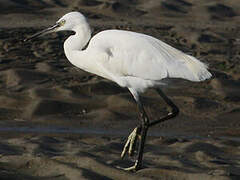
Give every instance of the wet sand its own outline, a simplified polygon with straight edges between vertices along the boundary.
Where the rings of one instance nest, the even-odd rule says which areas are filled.
[[[240,156],[239,152],[240,142],[240,83],[239,38],[240,5],[235,1],[177,1],[173,0],[165,1],[83,1],[33,1],[29,0],[18,3],[18,1],[0,1],[1,22],[0,36],[0,179],[55,179],[59,180],[72,179],[201,179],[240,179]],[[135,102],[127,90],[119,87],[114,83],[73,67],[67,60],[63,52],[63,42],[71,32],[63,32],[49,35],[37,39],[29,43],[21,42],[24,38],[52,24],[64,14],[73,10],[80,11],[87,16],[93,29],[93,34],[105,29],[122,29],[140,32],[154,36],[183,51],[196,57],[209,64],[210,69],[214,76],[211,80],[199,83],[180,81],[168,82],[168,86],[162,89],[173,100],[180,109],[180,113],[178,117],[150,129],[144,155],[144,168],[136,173],[130,173],[117,169],[116,166],[126,167],[131,165],[133,158],[120,159],[121,150],[128,135],[139,122]],[[157,119],[168,112],[166,105],[152,89],[142,95],[150,119]]]

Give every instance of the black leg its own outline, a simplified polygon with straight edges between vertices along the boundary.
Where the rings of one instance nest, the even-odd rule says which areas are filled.
[[[133,130],[133,131],[128,138],[128,139],[124,147],[123,151],[121,155],[122,159],[125,156],[127,149],[130,156],[133,154],[137,139],[141,141],[139,143],[137,156],[135,163],[132,167],[126,168],[123,169],[126,170],[131,170],[135,171],[140,169],[142,165],[143,152],[145,143],[145,141],[149,125],[149,118],[148,118],[140,99],[139,95],[138,94],[134,89],[129,89],[133,96],[137,104],[140,116],[141,122],[141,124]]]
[[[166,116],[157,120],[153,121],[154,122],[149,122],[149,118],[148,117],[140,100],[140,98],[136,99],[141,118],[141,127],[140,125],[141,130],[140,141],[138,150],[138,154],[136,162],[135,161],[136,169],[134,170],[137,170],[141,168],[142,164],[143,153],[145,142],[146,137],[149,126],[150,127],[167,120],[175,117],[178,115],[179,111],[178,107],[159,89],[155,89],[158,93],[163,99],[172,109],[172,111]]]
[[[146,139],[147,133],[149,126],[149,119],[140,100],[138,100],[137,102],[136,100],[140,114],[141,120],[140,132],[141,132],[140,136],[140,140],[138,150],[137,158],[135,163],[136,169],[134,170],[137,170],[141,168],[142,164],[143,152]]]
[[[179,112],[179,110],[177,106],[159,89],[155,89],[158,93],[168,105],[172,108],[172,112],[171,112],[166,116],[152,122],[149,122],[149,119],[145,111],[138,94],[134,89],[129,89],[130,91],[134,97],[136,101],[138,108],[141,120],[141,122],[140,126],[136,127],[130,135],[124,147],[123,151],[121,155],[122,159],[125,155],[128,148],[128,152],[130,156],[131,155],[133,154],[135,143],[136,145],[137,137],[140,141],[139,144],[137,157],[134,166],[133,166],[129,168],[125,168],[125,170],[135,170],[133,171],[139,170],[142,166],[143,152],[147,134],[148,128],[152,126],[172,118],[176,117]]]
[[[149,127],[153,126],[157,124],[165,121],[172,118],[176,117],[178,115],[179,111],[178,107],[171,101],[172,100],[168,98],[160,89],[156,89],[156,90],[158,93],[163,99],[172,109],[172,111],[166,116],[154,121],[149,124]]]

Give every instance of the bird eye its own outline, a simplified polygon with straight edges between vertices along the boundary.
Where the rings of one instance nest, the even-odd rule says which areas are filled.
[[[60,21],[59,24],[61,26],[63,26],[65,24],[66,20],[65,21],[64,19]]]

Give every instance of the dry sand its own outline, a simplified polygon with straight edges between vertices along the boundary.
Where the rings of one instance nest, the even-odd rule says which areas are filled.
[[[113,0],[45,0],[38,1],[30,0],[19,1],[14,0],[1,0],[0,5],[0,145],[0,179],[8,180],[19,179],[41,180],[110,179],[172,179],[177,180],[240,179],[240,92],[240,39],[239,34],[240,24],[240,4],[235,0],[210,1],[206,0],[170,0],[166,1],[150,0],[119,1]],[[62,45],[69,33],[52,34],[35,40],[29,43],[22,43],[22,39],[53,23],[64,14],[73,10],[80,11],[88,17],[94,34],[105,29],[122,29],[142,32],[156,37],[187,53],[192,54],[208,64],[215,78],[202,83],[178,82],[170,82],[168,87],[162,89],[179,107],[181,112],[178,117],[150,129],[144,155],[144,168],[136,173],[130,173],[117,169],[116,165],[126,167],[132,164],[132,159],[128,158],[121,160],[120,155],[125,140],[129,132],[138,124],[136,106],[134,101],[126,89],[122,89],[113,83],[75,68],[65,58]],[[143,95],[147,111],[151,119],[155,119],[167,113],[167,107],[152,89]]]

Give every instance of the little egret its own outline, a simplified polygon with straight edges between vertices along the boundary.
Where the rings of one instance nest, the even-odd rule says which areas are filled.
[[[143,151],[148,128],[156,124],[175,117],[179,111],[178,107],[159,89],[162,80],[168,78],[180,78],[197,82],[209,79],[212,75],[207,69],[206,65],[195,58],[182,52],[155,38],[144,34],[121,30],[107,30],[100,32],[91,38],[91,32],[90,27],[85,17],[80,12],[70,12],[61,17],[53,26],[35,34],[24,40],[26,41],[47,33],[61,31],[72,31],[76,33],[68,37],[64,44],[64,51],[67,58],[73,65],[83,70],[100,76],[115,82],[120,86],[128,88],[136,101],[141,119],[140,125],[136,127],[130,135],[123,149],[121,156],[123,158],[127,151],[130,156],[133,155],[137,140],[139,143],[136,160],[133,166],[125,169],[134,171],[139,170],[142,166]],[[147,88],[154,88],[167,104],[171,107],[172,111],[163,118],[150,122],[142,104],[140,94],[144,92]],[[88,46],[84,51],[83,48],[88,44]]]

